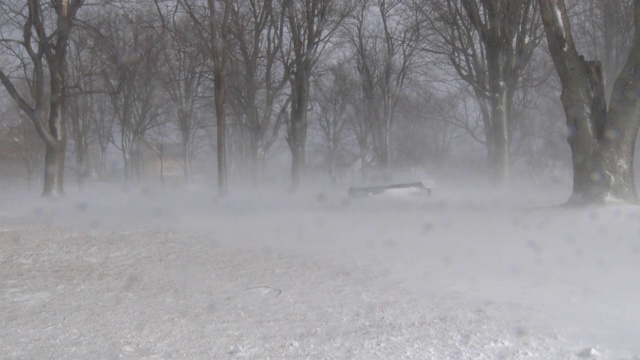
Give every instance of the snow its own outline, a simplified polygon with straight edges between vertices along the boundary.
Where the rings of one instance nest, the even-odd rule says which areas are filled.
[[[562,32],[562,37],[564,40],[565,36],[564,29],[564,25],[563,21],[562,12],[559,6],[561,5],[557,4],[554,4],[554,8],[556,17],[556,21],[559,27]]]
[[[562,14],[562,10],[560,8],[560,4],[557,3],[553,4],[556,20],[558,30],[560,31],[560,35],[562,39],[562,50],[566,52],[568,49],[568,45],[566,40],[566,36],[564,23]]]
[[[499,191],[475,182],[436,179],[439,187],[430,198],[409,190],[396,190],[377,196],[353,199],[341,190],[311,190],[295,196],[282,191],[240,192],[221,200],[205,190],[159,192],[153,189],[129,190],[103,186],[56,200],[34,199],[34,195],[3,194],[0,212],[0,344],[2,358],[203,359],[639,359],[640,287],[637,276],[640,266],[640,208],[618,204],[594,208],[568,208],[556,206],[568,197],[566,186],[544,187],[534,184],[516,184],[508,191]]]

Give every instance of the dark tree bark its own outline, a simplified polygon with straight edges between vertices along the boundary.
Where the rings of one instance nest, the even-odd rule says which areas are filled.
[[[634,75],[640,66],[640,0],[634,0],[634,40],[626,63],[614,84],[610,107],[606,107],[605,89],[601,63],[596,61],[587,61],[577,52],[572,36],[564,0],[539,0],[540,8],[546,33],[549,50],[562,85],[561,99],[564,107],[569,134],[568,139],[572,152],[573,172],[573,191],[569,200],[569,204],[579,204],[602,203],[607,195],[629,202],[638,202],[638,197],[635,187],[633,171],[633,155],[636,137],[640,121],[640,99],[636,96],[640,91],[640,77]]]

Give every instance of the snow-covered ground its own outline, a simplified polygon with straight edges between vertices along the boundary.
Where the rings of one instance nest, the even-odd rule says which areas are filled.
[[[309,191],[293,196],[279,190],[264,192],[238,191],[222,201],[207,191],[122,190],[104,185],[57,200],[36,199],[34,195],[0,195],[0,358],[7,359],[586,359],[640,359],[640,208],[616,204],[595,208],[572,209],[558,206],[569,195],[566,186],[546,187],[520,184],[505,192],[441,180],[431,199],[406,189],[368,198],[347,198],[345,190]]]

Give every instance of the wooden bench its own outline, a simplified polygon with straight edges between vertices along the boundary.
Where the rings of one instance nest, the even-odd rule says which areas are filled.
[[[354,197],[364,196],[375,195],[381,194],[388,190],[397,189],[415,188],[416,189],[425,191],[428,196],[430,196],[433,189],[437,188],[436,183],[432,180],[424,180],[419,182],[405,183],[376,186],[356,187],[350,187],[348,190],[348,195]]]

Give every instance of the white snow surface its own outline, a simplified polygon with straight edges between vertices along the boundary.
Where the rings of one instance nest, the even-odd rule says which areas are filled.
[[[584,359],[640,359],[640,207],[617,204],[588,208],[559,207],[568,194],[565,186],[543,187],[533,184],[518,184],[505,191],[439,180],[432,197],[410,190],[354,199],[346,197],[346,190],[309,190],[295,196],[282,191],[235,190],[227,199],[217,199],[213,192],[201,190],[125,190],[104,185],[56,200],[39,199],[33,194],[0,195],[0,359]]]

